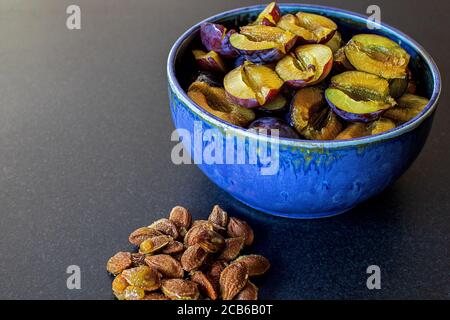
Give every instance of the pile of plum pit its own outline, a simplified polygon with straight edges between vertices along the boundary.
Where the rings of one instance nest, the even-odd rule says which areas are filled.
[[[107,271],[115,277],[112,283],[112,291],[118,300],[195,300],[199,299],[218,300],[257,300],[259,289],[249,280],[267,273],[270,267],[270,261],[263,256],[254,254],[241,255],[254,242],[254,232],[247,222],[231,216],[219,206],[215,204],[207,220],[193,220],[189,210],[181,206],[174,207],[167,218],[159,219],[147,227],[138,228],[129,235],[129,243],[139,247],[139,252],[118,252],[107,261]]]
[[[417,84],[409,68],[410,56],[399,44],[385,37],[373,34],[356,34],[345,44],[335,22],[324,16],[303,12],[282,15],[277,3],[270,3],[259,15],[253,23],[239,28],[239,32],[234,29],[228,30],[221,24],[203,23],[200,32],[203,49],[192,50],[199,72],[188,90],[189,97],[198,105],[213,115],[231,124],[264,134],[270,134],[271,130],[277,129],[280,137],[295,139],[322,140],[345,140],[383,133],[415,118],[428,104],[428,99],[415,95]]]

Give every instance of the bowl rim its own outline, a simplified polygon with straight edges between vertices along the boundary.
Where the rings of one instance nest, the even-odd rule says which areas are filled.
[[[259,4],[234,9],[219,13],[207,18],[192,26],[179,37],[170,50],[167,61],[167,72],[169,85],[174,92],[178,99],[184,102],[189,109],[205,120],[226,132],[232,130],[235,135],[239,135],[272,143],[276,142],[282,145],[307,149],[326,148],[328,149],[341,148],[352,146],[361,146],[369,144],[393,139],[411,131],[416,128],[429,117],[431,116],[437,107],[442,88],[440,72],[435,62],[429,53],[416,41],[401,31],[385,23],[380,23],[381,31],[387,30],[402,42],[406,43],[420,55],[421,55],[431,71],[433,80],[433,91],[429,103],[420,114],[410,121],[384,133],[359,138],[344,140],[304,140],[284,138],[281,137],[275,140],[269,136],[259,134],[249,131],[244,128],[231,124],[211,114],[199,106],[189,98],[186,92],[182,88],[177,79],[175,71],[175,63],[180,48],[184,43],[188,39],[199,30],[202,24],[208,22],[214,22],[247,11],[263,10],[268,4]],[[368,17],[358,13],[329,6],[307,4],[285,3],[278,3],[280,9],[287,8],[310,9],[325,12],[332,12],[337,13],[343,17],[360,22],[367,23]]]

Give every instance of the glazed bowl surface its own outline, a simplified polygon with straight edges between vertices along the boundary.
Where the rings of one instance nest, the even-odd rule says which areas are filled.
[[[400,31],[385,24],[375,31],[368,28],[367,17],[335,8],[313,5],[291,4],[279,4],[283,14],[300,11],[315,13],[329,17],[336,22],[345,40],[358,33],[373,33],[385,36],[399,43],[411,56],[410,67],[419,84],[418,94],[431,99],[422,113],[409,122],[383,134],[344,141],[312,141],[285,139],[273,140],[266,136],[256,134],[227,123],[203,110],[188,97],[186,91],[196,67],[190,50],[200,47],[199,33],[200,25],[205,22],[221,23],[227,26],[244,25],[255,19],[265,5],[260,5],[236,9],[213,16],[197,24],[188,30],[176,41],[169,54],[167,67],[169,87],[169,100],[173,120],[185,148],[205,175],[218,186],[243,203],[262,212],[290,218],[316,218],[336,215],[347,211],[384,190],[401,176],[419,155],[430,132],[441,89],[440,74],[431,56],[415,41]],[[215,161],[202,161],[202,155],[211,151],[212,143],[216,148]],[[268,157],[259,157],[260,147],[268,146]]]

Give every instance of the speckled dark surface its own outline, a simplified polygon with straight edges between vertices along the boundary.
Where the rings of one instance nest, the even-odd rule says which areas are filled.
[[[255,229],[256,241],[253,250],[269,257],[273,264],[271,273],[258,281],[261,298],[288,299],[333,298],[450,298],[450,238],[449,163],[450,157],[448,124],[450,120],[447,71],[450,67],[445,30],[450,28],[448,17],[449,3],[440,0],[427,5],[422,1],[379,1],[383,20],[397,27],[417,40],[433,55],[443,75],[443,93],[432,132],[424,151],[409,171],[386,192],[344,215],[324,220],[296,221],[270,217],[246,208],[218,189],[195,166],[175,166],[170,161],[172,124],[169,114],[165,68],[166,56],[172,44],[183,31],[199,20],[224,10],[251,4],[256,1],[125,1],[19,1],[5,0],[0,3],[0,268],[1,298],[111,299],[110,278],[104,270],[105,261],[116,251],[130,249],[126,239],[130,231],[166,215],[173,205],[182,204],[190,208],[196,219],[205,217],[213,204],[220,203],[232,214],[248,220]],[[65,28],[66,6],[73,3],[80,4],[82,12],[82,31],[70,31]],[[382,268],[382,290],[370,291],[366,288],[366,268],[374,263]],[[82,290],[67,290],[66,285],[66,267],[79,264],[82,274]],[[371,1],[310,1],[364,13]]]

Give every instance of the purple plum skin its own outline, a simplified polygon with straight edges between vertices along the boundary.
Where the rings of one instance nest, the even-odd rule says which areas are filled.
[[[203,44],[208,51],[214,51],[216,52],[225,58],[234,58],[238,56],[238,52],[230,45],[229,39],[232,34],[236,32],[235,30],[231,30],[227,32],[224,37],[226,29],[223,25],[210,23],[205,23],[201,25],[200,32],[201,40]]]
[[[223,34],[225,31],[225,27],[221,25],[217,24],[207,23],[205,23],[201,25],[200,33],[201,35],[201,39],[203,44],[208,51],[212,51],[211,50],[215,51],[221,48],[222,42],[222,38]]]
[[[337,115],[341,118],[347,121],[354,122],[368,123],[376,120],[387,110],[380,110],[372,113],[360,114],[351,113],[343,110],[338,107],[334,104],[327,98],[325,97],[328,104]]]
[[[234,58],[238,56],[239,54],[235,49],[230,43],[230,38],[232,34],[236,33],[236,31],[235,30],[231,30],[227,32],[223,40],[222,41],[222,47],[220,51],[218,53],[222,55],[223,57],[228,58]]]
[[[282,138],[296,139],[300,139],[300,138],[296,131],[287,124],[287,123],[280,119],[272,117],[266,117],[255,120],[251,123],[248,129],[252,131],[256,131],[258,133],[262,130],[267,130],[266,133],[271,136],[271,130],[275,129],[279,130],[279,137]]]
[[[240,55],[241,56],[239,56],[233,61],[232,66],[235,68],[242,66],[246,60],[246,58],[245,57]]]
[[[227,95],[230,100],[239,105],[242,107],[250,109],[259,107],[260,106],[259,102],[255,99],[242,99],[238,97],[236,97],[227,92],[226,93]]]
[[[272,49],[260,50],[250,50],[234,49],[247,60],[256,64],[264,64],[276,62],[282,59],[286,54],[286,53],[277,48],[270,48]],[[298,38],[293,38],[290,42],[286,44],[286,52],[288,52],[295,44]]]
[[[272,63],[278,61],[284,57],[285,53],[281,52],[279,49],[275,48],[271,49],[263,50],[238,50],[239,53],[247,60],[256,64],[261,64]]]

